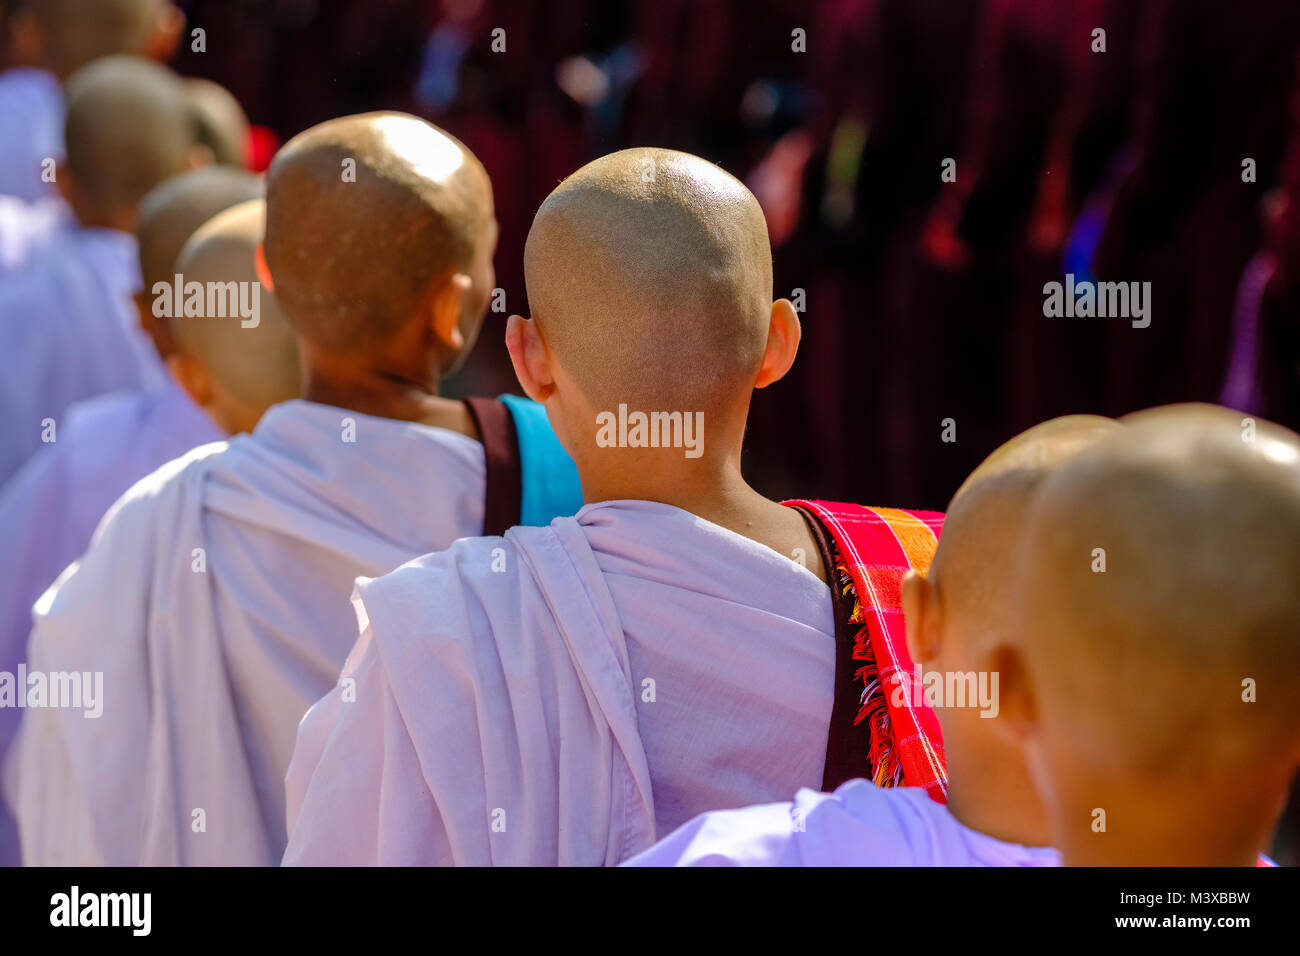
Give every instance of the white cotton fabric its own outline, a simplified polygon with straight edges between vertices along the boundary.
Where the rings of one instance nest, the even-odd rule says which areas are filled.
[[[55,438],[66,409],[76,401],[119,390],[152,390],[165,386],[166,376],[155,349],[141,329],[132,297],[141,285],[136,241],[130,234],[108,229],[70,229],[42,250],[28,268],[0,280],[0,353],[7,361],[6,373],[0,377],[0,484],[7,480],[41,444],[53,421]]]
[[[835,643],[830,590],[805,568],[765,547],[672,506],[643,501],[614,501],[585,506],[574,518],[558,518],[547,528],[512,528],[505,537],[462,540],[443,553],[425,556],[381,579],[358,582],[357,607],[362,633],[339,685],[304,718],[287,781],[291,835],[286,864],[463,864],[592,865],[617,863],[701,811],[768,800],[821,780],[833,693]]]
[[[957,866],[1061,866],[1060,854],[1050,847],[1028,847],[1001,841],[963,825],[921,788],[880,788],[861,778],[844,784],[832,794],[800,790],[793,801],[704,814],[686,824],[653,848],[627,862],[628,866]]]
[[[47,245],[56,240],[65,231],[75,227],[75,221],[65,202],[57,197],[49,197],[31,203],[11,196],[0,195],[0,278],[25,268]]]
[[[0,196],[12,196],[27,201],[35,201],[54,194],[54,186],[44,175],[46,160],[62,161],[64,154],[64,134],[65,103],[57,78],[48,72],[34,68],[16,67],[0,72]]]
[[[270,408],[253,434],[197,449],[138,483],[105,518],[89,551],[39,601],[28,651],[28,668],[104,672],[103,717],[88,720],[78,710],[26,710],[5,780],[19,819],[24,863],[76,865],[275,864],[286,846],[283,782],[298,722],[310,705],[333,686],[357,631],[349,600],[355,577],[381,575],[413,556],[482,530],[485,469],[482,445],[458,433],[297,400]]]
[[[112,504],[135,483],[169,461],[198,446],[224,437],[208,416],[174,385],[146,393],[115,393],[72,406],[58,441],[40,450],[0,491],[0,566],[6,569],[0,577],[0,671],[14,674],[24,655],[32,624],[32,605],[65,567],[84,552],[99,521]],[[17,864],[17,834],[0,799],[0,866]],[[22,710],[0,707],[0,763],[17,728]]]

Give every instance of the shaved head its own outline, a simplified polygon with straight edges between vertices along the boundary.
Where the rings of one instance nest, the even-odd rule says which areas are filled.
[[[981,707],[944,705],[936,708],[942,726],[950,779],[949,801],[963,822],[1006,840],[1038,845],[1048,842],[1046,820],[1020,744],[1000,732],[999,721],[984,719],[999,716],[1001,669],[994,659],[1016,637],[1019,622],[1009,595],[1017,581],[1015,561],[1028,505],[1041,485],[1087,449],[1122,427],[1113,420],[1094,416],[1066,416],[1037,425],[995,449],[968,477],[950,503],[933,561],[924,576],[914,572],[903,580],[903,603],[909,647],[917,664],[928,672],[971,677],[970,695],[977,695]]]
[[[136,57],[108,57],[89,65],[69,79],[66,89],[68,106],[65,126],[66,164],[84,198],[100,206],[134,207],[154,186],[185,169],[196,137],[193,120],[180,78],[164,67]]]
[[[238,204],[261,197],[263,188],[260,178],[248,173],[223,167],[209,167],[174,176],[147,194],[140,204],[136,231],[144,288],[147,292],[158,282],[172,283],[178,257],[185,243],[198,228],[219,212]]]
[[[181,348],[201,361],[216,381],[240,402],[261,408],[298,396],[300,383],[296,339],[272,293],[264,288],[258,288],[259,317],[256,326],[245,327],[240,315],[175,315],[169,322]],[[194,233],[182,250],[177,265],[186,283],[246,283],[249,289],[258,285],[255,257],[265,226],[265,203],[254,199],[219,213]]]
[[[1123,427],[1114,420],[1098,416],[1072,414],[1042,423],[1007,441],[986,458],[962,484],[949,505],[930,576],[939,582],[946,599],[957,609],[979,612],[983,621],[1004,626],[1008,619],[1007,583],[1013,554],[1030,498],[1046,479],[1089,447]]]
[[[327,121],[291,139],[276,156],[269,171],[265,254],[279,300],[300,336],[322,350],[338,353],[370,352],[382,348],[428,307],[429,299],[457,273],[469,274],[477,287],[464,310],[465,351],[471,346],[487,305],[490,288],[477,288],[487,282],[495,237],[491,187],[482,165],[460,142],[423,120],[402,113],[370,113]]]
[[[171,4],[163,0],[28,0],[28,5],[46,34],[46,56],[53,70],[60,75],[66,75],[99,58],[119,54],[143,54],[159,17]]]
[[[209,80],[198,78],[188,78],[184,80],[187,97],[193,111],[198,143],[211,149],[216,164],[243,169],[245,156],[245,146],[249,131],[249,121],[240,103],[225,87]]]
[[[1030,512],[1020,564],[1024,650],[1046,737],[1056,742],[1054,764],[1188,780],[1266,763],[1266,757],[1286,754],[1295,759],[1300,703],[1300,436],[1265,421],[1244,430],[1241,414],[1202,405],[1159,409],[1129,417],[1126,428],[1099,443],[1045,483]],[[1258,696],[1246,699],[1248,681]]]
[[[610,408],[623,401],[649,409],[713,409],[752,388],[764,356],[772,305],[772,264],[765,219],[755,198],[741,182],[715,165],[689,154],[662,149],[640,148],[613,153],[588,164],[561,183],[540,207],[526,241],[525,268],[531,314],[558,361],[597,408]]]

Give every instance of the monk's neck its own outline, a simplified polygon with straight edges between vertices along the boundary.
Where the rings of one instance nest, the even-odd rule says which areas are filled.
[[[947,807],[957,821],[968,828],[1003,842],[1031,847],[1042,847],[1050,844],[1049,829],[1045,814],[1022,757],[1017,753],[994,744],[979,753],[967,754],[958,738],[947,742],[946,754],[949,777]]]
[[[80,205],[73,205],[73,215],[82,229],[101,229],[131,234],[135,230],[136,219],[133,210],[110,209]]]
[[[350,370],[346,376],[332,374],[327,370],[308,367],[302,395],[304,400],[346,409],[381,418],[422,423],[450,429],[473,435],[473,430],[463,404],[438,395],[439,380],[436,375],[407,377],[378,370]]]
[[[599,467],[586,467],[587,461],[579,464],[585,504],[614,500],[646,500],[671,505],[723,526],[731,526],[746,510],[772,504],[751,489],[741,475],[737,459],[678,461],[671,460],[682,453],[674,449],[661,449],[650,453],[620,449],[605,457]]]
[[[1078,806],[1068,813],[1070,825],[1063,828],[1060,847],[1067,865],[1154,866],[1256,866],[1259,853],[1267,846],[1288,794],[1285,785],[1276,788],[1239,778],[1227,786],[1207,780],[1201,785],[1126,787],[1105,793],[1095,793],[1085,802],[1096,806]]]

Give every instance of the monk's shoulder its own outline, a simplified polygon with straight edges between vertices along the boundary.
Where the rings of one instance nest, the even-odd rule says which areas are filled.
[[[167,462],[133,484],[123,495],[110,511],[109,515],[133,502],[133,510],[138,511],[149,506],[142,503],[183,491],[187,481],[201,478],[206,472],[213,458],[225,452],[229,443],[223,440],[199,446],[172,460]]]
[[[544,537],[548,529],[542,528],[512,529],[507,537],[479,537],[458,539],[445,550],[423,555],[378,578],[357,580],[359,611],[371,629],[383,656],[445,654],[479,656],[495,653],[498,644],[518,634],[524,621],[531,619],[526,609],[536,603],[538,589],[513,535],[522,530],[526,539]]]
[[[470,537],[457,540],[444,550],[427,553],[378,578],[363,580],[358,583],[358,590],[366,607],[386,611],[390,609],[406,620],[446,620],[448,606],[497,604],[503,595],[518,591],[522,569],[518,548],[506,537]]]
[[[117,540],[120,545],[138,551],[141,546],[137,542],[161,522],[171,523],[189,500],[200,502],[202,498],[196,493],[212,459],[224,450],[226,442],[216,442],[197,447],[159,467],[133,484],[107,509],[95,530],[86,557],[105,549],[104,539]]]

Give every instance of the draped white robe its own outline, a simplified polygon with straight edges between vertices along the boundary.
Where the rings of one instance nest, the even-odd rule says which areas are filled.
[[[27,202],[14,197],[0,195],[0,278],[28,267],[31,262],[42,250],[66,231],[75,227],[75,221],[65,202],[59,197],[48,197],[35,202]]]
[[[1056,849],[1007,843],[965,826],[921,788],[880,788],[861,778],[844,784],[831,795],[802,789],[791,802],[706,813],[684,825],[655,846],[624,864],[642,867],[677,866],[1026,866],[1061,866],[1061,858]]]
[[[0,279],[0,352],[9,360],[5,375],[0,376],[0,484],[6,480],[52,435],[56,439],[65,412],[73,402],[118,390],[151,390],[165,385],[165,373],[153,345],[139,327],[138,313],[131,298],[141,285],[135,238],[113,229],[69,229],[42,250],[28,268]]]
[[[798,562],[677,508],[641,500],[593,504],[544,528],[512,528],[505,537],[461,540],[444,553],[425,556],[380,579],[359,582],[355,601],[362,632],[339,684],[303,720],[287,781],[291,832],[285,864],[465,864],[590,865],[618,863],[701,811],[767,801],[821,781],[833,693],[835,642],[830,590]]]
[[[222,439],[222,432],[175,384],[152,392],[116,393],[71,406],[58,441],[41,449],[0,491],[0,566],[7,570],[0,578],[0,671],[14,673],[24,656],[32,624],[32,605],[65,567],[84,552],[99,521],[112,504],[136,482],[193,447]],[[17,864],[17,840],[4,801],[0,799],[0,865]],[[21,710],[0,707],[0,763],[18,726]]]
[[[30,202],[55,194],[54,187],[47,174],[46,160],[60,162],[64,155],[64,134],[65,105],[58,79],[47,71],[17,66],[0,73],[0,196],[13,196]]]
[[[27,709],[5,771],[19,824],[24,862],[36,864],[275,864],[285,848],[283,780],[299,719],[333,685],[357,631],[349,600],[355,577],[382,574],[421,553],[482,530],[485,468],[482,445],[458,433],[296,400],[268,410],[254,434],[197,449],[138,483],[107,515],[87,553],[37,603],[27,662],[28,670],[103,672],[103,715],[94,720],[73,709]]]

